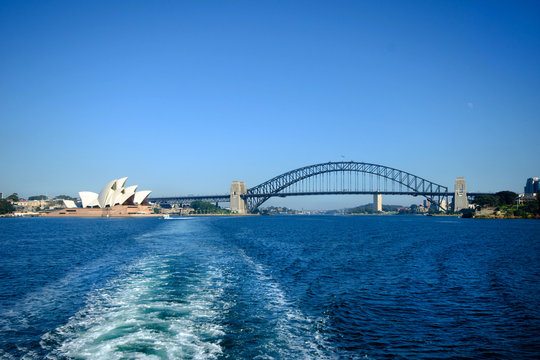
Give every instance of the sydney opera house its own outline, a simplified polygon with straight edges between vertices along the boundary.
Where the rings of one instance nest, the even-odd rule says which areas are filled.
[[[56,210],[47,214],[46,216],[58,216],[62,217],[66,216],[75,217],[126,217],[149,216],[153,215],[152,207],[148,205],[147,198],[151,192],[150,190],[137,191],[138,186],[136,185],[125,187],[127,177],[119,179],[116,179],[110,182],[103,188],[99,194],[94,192],[86,191],[79,192],[80,202],[76,202],[68,200],[64,200],[65,209]]]

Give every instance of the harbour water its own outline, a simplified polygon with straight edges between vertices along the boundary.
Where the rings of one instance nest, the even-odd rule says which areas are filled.
[[[274,216],[266,217],[218,217],[181,220],[145,219],[0,219],[0,359],[307,359],[452,359],[461,358],[498,359],[535,359],[540,357],[540,222],[531,220],[482,220],[439,217],[387,216]]]

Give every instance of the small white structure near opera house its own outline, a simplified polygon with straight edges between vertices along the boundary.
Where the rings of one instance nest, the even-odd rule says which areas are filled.
[[[66,208],[48,213],[46,216],[67,216],[90,217],[116,217],[153,215],[152,207],[144,203],[151,192],[150,190],[137,191],[137,185],[125,187],[127,177],[113,180],[103,188],[99,194],[88,191],[81,191],[79,194],[81,201],[80,207],[72,201],[63,201]]]

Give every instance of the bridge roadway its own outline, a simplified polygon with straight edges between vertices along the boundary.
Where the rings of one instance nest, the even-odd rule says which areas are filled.
[[[230,194],[225,195],[203,195],[189,196],[169,197],[149,198],[148,201],[154,203],[189,203],[195,201],[218,202],[230,202]]]
[[[240,196],[245,199],[250,198],[281,197],[296,196],[331,195],[372,195],[376,194],[387,195],[429,196],[454,197],[454,192],[446,192],[442,193],[438,192],[424,192],[402,191],[322,191],[320,192],[294,192],[272,193],[245,194]],[[171,204],[176,203],[189,203],[195,201],[205,201],[214,203],[219,202],[230,202],[230,194],[225,194],[223,195],[204,195],[188,196],[170,197],[148,198],[149,202],[158,203],[167,203]],[[468,198],[480,195],[494,195],[494,193],[480,192],[467,193]]]

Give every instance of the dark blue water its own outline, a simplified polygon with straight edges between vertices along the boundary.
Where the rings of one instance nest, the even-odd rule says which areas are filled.
[[[183,220],[131,219],[0,219],[0,358],[101,359],[355,359],[434,358],[535,359],[540,357],[540,222],[523,220],[482,220],[430,217],[367,216],[347,217],[288,217],[199,218]]]

